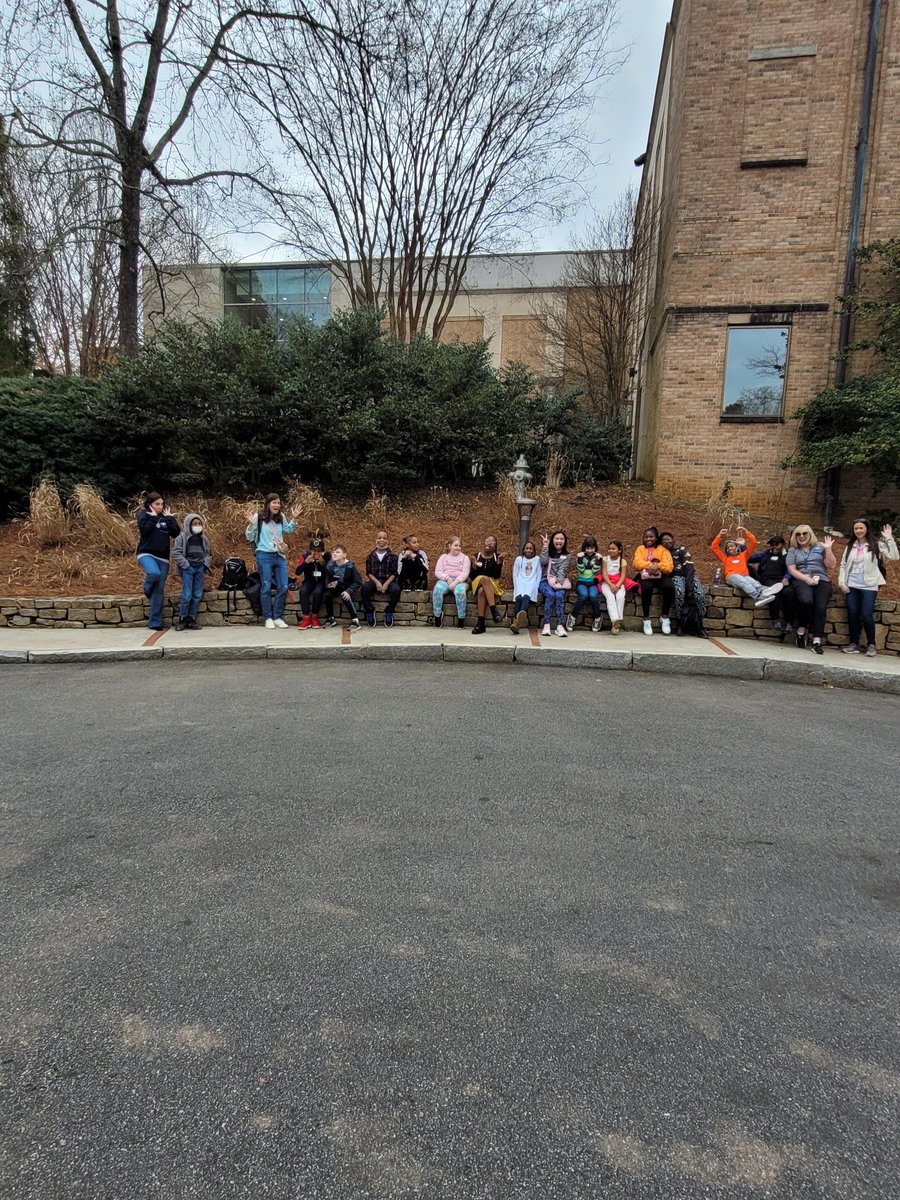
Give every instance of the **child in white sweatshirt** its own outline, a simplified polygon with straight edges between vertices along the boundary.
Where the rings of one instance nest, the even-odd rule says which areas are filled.
[[[514,613],[511,623],[511,632],[516,635],[528,624],[528,609],[531,602],[537,603],[538,591],[542,575],[540,560],[537,556],[535,542],[527,541],[522,549],[522,553],[516,558],[513,568]]]

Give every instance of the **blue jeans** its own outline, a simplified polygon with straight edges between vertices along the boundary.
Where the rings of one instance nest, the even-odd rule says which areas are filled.
[[[851,587],[845,598],[848,617],[850,644],[859,645],[861,629],[864,629],[868,645],[875,645],[875,632],[874,613],[877,596],[877,590],[868,590]]]
[[[261,602],[263,619],[281,619],[284,611],[288,586],[288,572],[286,560],[282,555],[272,552],[258,551],[256,557],[261,579]],[[273,583],[277,590],[273,600],[271,593]]]
[[[191,566],[182,571],[182,591],[179,615],[181,620],[196,618],[203,593],[205,570],[203,564],[195,566]]]
[[[589,601],[594,618],[600,617],[601,613],[599,598],[599,585],[577,582],[576,587],[578,597],[572,608],[572,617],[578,617],[585,603]]]
[[[567,589],[553,589],[545,579],[540,585],[539,592],[544,598],[544,624],[551,624],[555,621],[558,626],[563,623],[565,612],[565,602]]]
[[[152,629],[158,630],[163,628],[163,613],[165,585],[169,570],[169,565],[168,561],[158,559],[148,554],[143,554],[138,557],[138,562],[145,575],[143,587],[144,595],[150,600],[150,609],[148,627]]]

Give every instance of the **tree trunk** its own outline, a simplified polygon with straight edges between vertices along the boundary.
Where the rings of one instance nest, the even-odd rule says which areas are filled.
[[[133,356],[139,348],[139,269],[141,222],[141,166],[130,157],[123,166],[120,208],[118,296],[119,351],[123,357]]]

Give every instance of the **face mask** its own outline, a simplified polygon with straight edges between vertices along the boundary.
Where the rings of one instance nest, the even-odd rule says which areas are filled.
[[[198,535],[202,533],[203,527],[202,525],[195,525],[197,524],[191,526],[191,531],[193,535]]]

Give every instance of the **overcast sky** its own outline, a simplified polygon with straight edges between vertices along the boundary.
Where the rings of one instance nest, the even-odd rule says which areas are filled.
[[[591,209],[601,213],[629,183],[639,185],[641,173],[633,161],[645,150],[665,28],[672,10],[672,0],[620,0],[619,24],[613,38],[614,45],[630,48],[629,60],[616,76],[606,82],[594,110],[592,122],[595,170],[585,182],[590,189],[585,208],[566,226],[540,232],[535,249],[569,249],[573,239],[590,221]]]
[[[523,251],[568,249],[591,222],[592,213],[601,213],[629,183],[639,185],[641,173],[633,161],[645,150],[665,28],[672,9],[672,0],[619,0],[620,15],[610,43],[612,49],[628,49],[629,59],[616,75],[604,82],[589,122],[590,152],[594,167],[582,180],[582,203],[573,217],[563,225],[550,228],[537,228],[525,234],[518,249]],[[273,261],[297,256],[272,243],[261,231],[257,233],[232,234],[228,239],[239,261]]]

